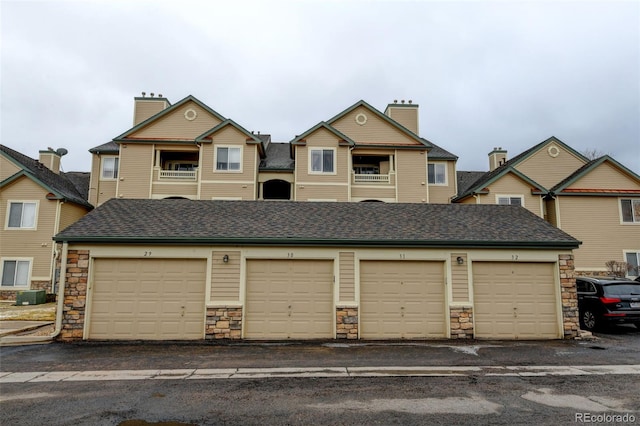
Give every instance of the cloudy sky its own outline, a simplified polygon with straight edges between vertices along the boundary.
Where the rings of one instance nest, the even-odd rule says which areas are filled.
[[[271,134],[274,141],[286,141],[362,99],[380,110],[395,99],[410,99],[420,105],[420,135],[459,156],[458,170],[487,170],[487,155],[496,145],[508,149],[510,158],[553,135],[580,152],[591,151],[611,155],[636,173],[640,172],[640,1],[536,1],[532,2],[480,1],[210,1],[12,1],[0,0],[1,35],[0,104],[1,143],[36,158],[40,149],[64,147],[71,151],[63,160],[64,171],[89,171],[88,149],[112,139],[132,126],[133,98],[143,91],[161,93],[174,103],[190,94],[250,130]]]

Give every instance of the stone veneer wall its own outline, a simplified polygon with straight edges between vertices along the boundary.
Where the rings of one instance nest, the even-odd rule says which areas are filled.
[[[89,250],[69,250],[67,256],[63,309],[62,328],[58,338],[65,341],[80,340],[83,338],[83,330],[85,319],[85,314],[89,259]]]
[[[564,338],[573,338],[578,336],[579,327],[579,320],[577,294],[575,276],[574,259],[574,255],[559,255],[559,267],[561,290],[562,305],[563,325]]]
[[[0,292],[0,300],[16,301],[17,297],[17,292],[27,290],[45,290],[46,293],[51,293],[51,281],[31,281],[30,287],[19,287],[15,290],[4,290]]]
[[[455,306],[449,308],[450,312],[450,319],[451,339],[470,339],[474,337],[473,307],[470,306],[466,307],[459,307]]]
[[[241,339],[242,333],[242,307],[226,307],[208,307],[206,313],[205,337],[207,340],[220,339],[229,339],[236,340]]]
[[[359,320],[357,307],[337,307],[336,314],[336,339],[358,339],[358,322]]]

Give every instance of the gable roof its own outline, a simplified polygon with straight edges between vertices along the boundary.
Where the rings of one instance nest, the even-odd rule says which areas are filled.
[[[53,172],[37,160],[33,159],[6,146],[0,144],[0,154],[18,166],[21,170],[0,183],[0,189],[19,178],[24,176],[32,180],[49,192],[53,194],[55,199],[60,199],[78,204],[90,209],[94,207],[87,200],[65,173],[57,174]]]
[[[264,140],[257,135],[250,132],[231,119],[224,119],[221,123],[205,132],[199,136],[195,138],[195,142],[202,142],[209,137],[223,128],[227,126],[231,126],[247,136],[247,143],[252,144],[258,144],[261,157],[264,157],[265,151]]]
[[[615,189],[609,190],[591,190],[587,188],[578,190],[570,190],[569,186],[589,173],[605,162],[609,162],[616,167],[640,182],[640,176],[624,166],[608,155],[604,155],[589,162],[577,170],[548,191],[553,195],[563,194],[566,195],[574,194],[583,195],[609,195],[613,196],[626,195],[631,193],[640,194],[640,191]]]
[[[325,122],[330,125],[346,115],[355,109],[362,106],[368,109],[378,117],[383,120],[426,147],[431,149],[432,145],[431,142],[419,136],[388,116],[378,110],[363,100],[360,100],[336,115]]]
[[[478,177],[476,181],[468,185],[464,192],[460,186],[458,188],[458,195],[452,201],[456,202],[476,193],[482,193],[488,185],[494,182],[507,173],[513,173],[530,184],[539,191],[541,195],[549,190],[531,179],[522,173],[515,169],[516,165],[528,158],[541,149],[546,145],[551,142],[559,144],[566,150],[570,152],[586,162],[588,162],[587,158],[564,143],[554,136],[551,137],[528,149],[509,160],[493,170],[485,173]]]
[[[225,117],[224,117],[196,98],[192,95],[189,95],[176,103],[150,117],[113,139],[115,141],[123,141],[127,140],[127,137],[157,120],[171,113],[183,105],[188,102],[193,102],[214,116],[221,121],[225,121]]]
[[[463,194],[468,190],[471,185],[486,174],[486,172],[472,171],[457,171],[456,173],[458,193]]]
[[[214,244],[222,245],[343,246],[412,247],[447,247],[563,249],[577,248],[580,242],[522,207],[501,205],[361,203],[239,201],[111,199],[54,237],[55,241],[109,243]]]
[[[307,137],[321,128],[326,130],[333,134],[340,139],[341,143],[343,141],[350,146],[355,146],[355,142],[350,138],[346,135],[333,127],[326,122],[322,121],[306,131],[300,135],[297,135],[294,139],[289,142],[292,145],[306,145],[305,138]]]

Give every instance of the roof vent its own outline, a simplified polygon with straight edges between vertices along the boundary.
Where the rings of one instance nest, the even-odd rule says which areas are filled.
[[[408,104],[412,104],[412,100],[408,100]]]
[[[146,92],[142,91],[144,92],[141,92],[143,98],[144,97],[146,96]]]
[[[398,103],[398,102],[397,98],[396,100],[393,101],[395,105],[396,104]]]
[[[150,97],[154,98],[152,97],[154,97],[154,93],[152,92],[150,92]]]
[[[405,102],[404,98],[402,101],[401,99],[401,103],[404,104]]]

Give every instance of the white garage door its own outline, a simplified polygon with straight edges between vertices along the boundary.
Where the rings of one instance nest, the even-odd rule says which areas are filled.
[[[360,337],[367,339],[400,339],[442,338],[446,336],[445,318],[444,273],[444,262],[408,261],[360,261],[361,298],[360,305]]]
[[[250,339],[307,339],[334,338],[333,318],[334,312],[332,292],[333,284],[333,261],[321,260],[261,260],[247,260],[247,281],[244,337]]]
[[[204,338],[205,274],[207,261],[188,259],[95,259],[93,266],[93,279],[88,338],[93,339],[189,340]]]
[[[559,333],[555,276],[555,264],[549,263],[473,262],[474,326],[476,338],[519,339],[549,339],[561,337]]]

